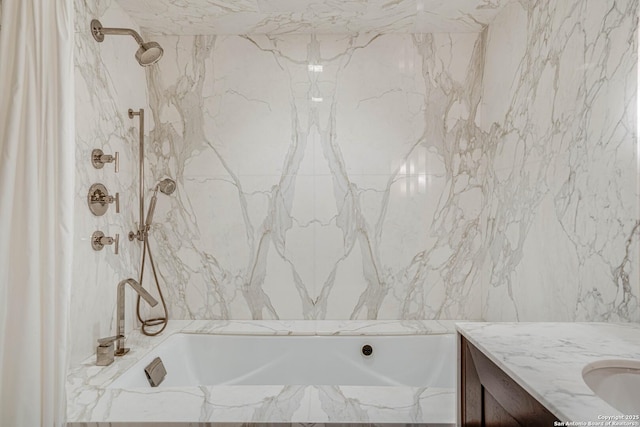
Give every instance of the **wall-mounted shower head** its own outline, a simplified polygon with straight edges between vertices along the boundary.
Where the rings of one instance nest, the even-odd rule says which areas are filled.
[[[104,40],[104,36],[108,34],[113,35],[131,35],[136,41],[140,47],[136,52],[135,56],[140,65],[145,66],[151,65],[158,61],[163,56],[163,50],[157,42],[145,42],[137,32],[132,29],[122,28],[107,28],[103,27],[99,20],[91,20],[91,33],[96,41],[101,42]]]
[[[151,41],[151,42],[142,43],[136,53],[135,56],[138,61],[140,65],[145,66],[151,65],[158,61],[163,55],[163,50],[160,45],[156,42]]]

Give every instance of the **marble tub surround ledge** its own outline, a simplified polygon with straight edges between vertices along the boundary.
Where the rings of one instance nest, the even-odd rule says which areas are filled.
[[[626,323],[559,323],[555,322],[517,323],[465,323],[456,324],[458,332],[557,417],[561,421],[603,421],[598,417],[621,415],[620,412],[595,395],[582,379],[582,370],[588,363],[608,359],[631,359],[640,360],[640,324]]]
[[[173,427],[177,426],[254,423],[329,423],[333,422],[374,424],[379,423],[425,424],[443,426],[455,426],[455,390],[430,387],[394,387],[303,385],[216,386],[116,389],[107,388],[113,380],[143,358],[159,344],[175,333],[260,335],[280,336],[285,335],[429,335],[455,333],[455,321],[282,321],[274,320],[252,321],[171,321],[162,336],[148,337],[135,330],[127,338],[127,345],[132,351],[106,367],[95,366],[95,355],[70,369],[67,381],[68,421],[70,427],[85,426],[131,426],[146,423],[169,423]]]

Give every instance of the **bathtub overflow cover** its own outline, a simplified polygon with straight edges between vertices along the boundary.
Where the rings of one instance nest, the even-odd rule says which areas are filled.
[[[365,356],[369,356],[373,353],[373,349],[372,346],[367,344],[362,347],[362,354]]]

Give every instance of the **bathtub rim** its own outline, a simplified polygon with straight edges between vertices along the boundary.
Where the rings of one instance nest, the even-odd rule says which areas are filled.
[[[86,358],[80,363],[70,367],[67,377],[67,389],[70,381],[74,382],[81,370],[89,369],[93,378],[90,385],[100,388],[105,388],[119,376],[143,358],[157,346],[176,333],[222,335],[234,335],[287,336],[291,335],[308,336],[346,336],[371,335],[375,336],[398,335],[433,335],[456,334],[456,325],[460,320],[316,320],[170,320],[166,329],[159,335],[152,337],[143,335],[139,328],[129,332],[126,337],[126,345],[131,351],[123,357],[116,357],[114,362],[108,366],[95,366],[95,354]]]
[[[142,335],[139,330],[132,331],[127,338],[127,345],[132,351],[124,357],[118,358],[111,366],[101,367],[95,365],[95,355],[90,356],[70,369],[67,378],[67,418],[69,423],[78,422],[115,422],[120,420],[105,419],[105,413],[96,413],[95,408],[100,407],[111,394],[120,390],[107,388],[115,379],[151,352],[158,345],[176,333],[222,335],[271,335],[278,336],[291,335],[366,336],[379,335],[444,335],[455,334],[457,320],[417,320],[395,321],[384,320],[372,321],[340,321],[324,320],[320,321],[278,320],[247,320],[225,321],[217,320],[209,321],[196,320],[192,321],[170,321],[166,330],[160,336],[150,337]],[[271,392],[274,386],[227,386],[231,387],[243,387],[249,390]],[[88,405],[82,397],[84,392],[97,397],[98,401]],[[399,387],[416,393],[422,389],[409,387]],[[368,386],[351,386],[352,389],[366,389]],[[290,422],[290,420],[270,420],[267,422]],[[185,422],[199,421],[179,419]]]

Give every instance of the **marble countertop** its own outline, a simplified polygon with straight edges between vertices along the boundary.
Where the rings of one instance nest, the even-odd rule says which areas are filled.
[[[457,330],[491,360],[562,421],[584,422],[593,421],[602,421],[601,417],[621,415],[621,413],[596,396],[582,379],[582,370],[588,363],[605,359],[640,359],[640,324],[584,323],[457,323]]]
[[[172,334],[179,333],[278,335],[365,335],[450,334],[455,333],[454,321],[170,321],[165,331],[158,337],[146,337],[137,330],[128,335],[126,345],[132,349],[126,356],[118,358],[108,367],[95,366],[95,355],[72,368],[67,378],[67,420],[70,426],[81,425],[113,425],[120,422],[132,425],[151,421],[177,423],[318,422],[422,423],[427,420],[438,425],[455,425],[456,390],[421,387],[308,386],[284,385],[254,386],[208,386],[134,389],[109,389],[110,383]]]

